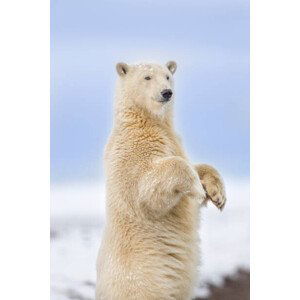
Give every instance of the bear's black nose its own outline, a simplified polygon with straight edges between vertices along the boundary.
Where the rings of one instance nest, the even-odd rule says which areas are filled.
[[[173,94],[171,89],[166,89],[162,91],[161,94],[165,101],[171,100],[170,99],[172,95]]]

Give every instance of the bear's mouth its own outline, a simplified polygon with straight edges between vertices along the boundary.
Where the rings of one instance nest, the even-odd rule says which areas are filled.
[[[170,102],[172,98],[167,99],[163,98],[162,98],[159,100],[157,101],[161,103],[166,103]]]

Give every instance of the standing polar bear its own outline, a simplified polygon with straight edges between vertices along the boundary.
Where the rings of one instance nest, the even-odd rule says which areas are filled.
[[[154,64],[127,65],[119,62],[116,67],[119,77],[116,94],[115,105],[114,126],[105,151],[106,195],[106,208],[107,218],[101,247],[98,254],[97,269],[96,300],[183,300],[192,299],[193,289],[197,281],[198,247],[198,231],[199,207],[210,199],[218,208],[223,209],[226,200],[224,187],[220,176],[215,169],[207,165],[193,165],[189,162],[179,139],[174,130],[173,119],[174,86],[173,78],[177,65],[172,61],[163,66]]]

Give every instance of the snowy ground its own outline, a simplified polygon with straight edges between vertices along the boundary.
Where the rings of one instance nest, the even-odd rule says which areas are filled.
[[[103,186],[96,184],[77,186],[53,186],[51,192],[51,300],[65,300],[69,299],[86,300],[94,299],[94,287],[96,274],[95,269],[95,263],[104,223],[104,191]],[[240,180],[226,180],[228,201],[223,212],[219,212],[212,204],[202,209],[201,216],[202,221],[200,234],[201,238],[202,262],[200,269],[201,273],[197,295],[203,295],[208,292],[204,283],[209,282],[220,283],[222,276],[233,272],[239,267],[249,268],[249,182]]]

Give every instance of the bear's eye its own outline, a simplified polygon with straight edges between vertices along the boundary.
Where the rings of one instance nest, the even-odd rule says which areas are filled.
[[[152,79],[151,78],[150,76],[147,76],[143,79],[148,80]]]
[[[169,80],[169,76],[167,74],[166,79]]]

